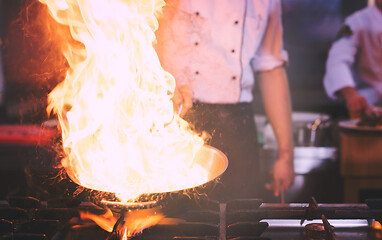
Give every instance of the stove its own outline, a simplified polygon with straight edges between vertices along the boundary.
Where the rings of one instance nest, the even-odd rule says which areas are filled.
[[[313,197],[310,202],[285,204],[267,203],[259,199],[238,199],[223,203],[211,200],[206,197],[200,196],[196,198],[183,195],[177,195],[162,200],[156,204],[145,204],[147,208],[159,208],[166,218],[176,220],[171,224],[159,224],[145,229],[129,240],[200,240],[287,239],[382,239],[382,228],[375,220],[381,222],[382,218],[382,199],[369,199],[364,203],[350,204],[318,203]],[[64,180],[56,181],[57,173],[52,165],[57,153],[51,149],[54,144],[49,142],[38,147],[35,142],[26,145],[18,144],[11,145],[7,143],[0,148],[1,162],[0,185],[0,239],[73,240],[106,240],[119,239],[117,234],[105,231],[91,220],[84,220],[80,218],[80,212],[88,212],[98,215],[104,214],[108,208],[117,213],[126,208],[117,204],[95,204],[90,192],[77,193],[78,186]],[[118,228],[117,223],[114,228]]]
[[[187,197],[181,198],[180,197],[160,202],[160,211],[169,219],[176,219],[176,223],[155,225],[128,239],[135,240],[167,240],[171,239],[184,240],[202,240],[287,239],[382,239],[382,229],[378,222],[382,220],[382,199],[369,199],[363,204],[318,204],[313,197],[309,203],[284,204],[264,203],[259,199],[238,199],[223,203],[204,198],[192,199]],[[82,220],[79,216],[79,211],[85,211],[100,215],[104,214],[107,210],[104,206],[100,206],[93,203],[72,198],[60,198],[43,201],[32,197],[14,196],[0,202],[0,233],[1,239],[33,239],[72,240],[83,239],[101,240],[121,239],[115,232],[110,233],[102,229],[90,220]],[[111,211],[121,211],[116,208]]]

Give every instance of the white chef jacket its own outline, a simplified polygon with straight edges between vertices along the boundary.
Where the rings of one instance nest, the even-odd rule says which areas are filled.
[[[328,96],[335,99],[335,92],[345,87],[353,87],[357,89],[360,94],[365,96],[369,104],[374,104],[380,100],[382,96],[382,14],[374,4],[356,12],[345,19],[345,25],[349,26],[352,32],[349,36],[344,36],[334,42],[329,52],[326,67],[326,73],[324,77],[324,86]]]
[[[288,55],[283,48],[282,33],[281,8],[279,0],[175,0],[168,1],[159,22],[159,28],[156,32],[158,42],[156,49],[163,68],[174,76],[178,86],[190,85],[194,91],[195,101],[206,103],[228,103],[249,102],[253,100],[252,91],[254,84],[254,76],[253,71],[265,71],[281,66],[287,61]]]

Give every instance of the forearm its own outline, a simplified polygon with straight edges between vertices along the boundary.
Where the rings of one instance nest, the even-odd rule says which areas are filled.
[[[291,103],[288,82],[284,67],[280,67],[270,71],[258,72],[256,78],[259,83],[260,90],[262,95],[263,105],[268,118],[273,128],[278,144],[280,155],[288,155],[288,157],[281,159],[293,160],[293,147],[294,149],[292,131],[291,108]]]

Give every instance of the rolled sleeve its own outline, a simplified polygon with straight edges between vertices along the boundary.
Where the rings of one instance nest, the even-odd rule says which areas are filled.
[[[273,55],[256,55],[253,60],[252,62],[252,66],[255,72],[256,71],[267,71],[284,65],[287,64],[288,60],[288,54],[285,50],[280,52],[277,56]]]
[[[287,64],[288,60],[288,56],[287,52],[283,49],[283,32],[281,14],[281,5],[279,0],[273,2],[273,4],[271,4],[269,12],[269,18],[267,26],[264,32],[263,38],[258,50],[253,58],[251,62],[252,68],[256,71],[265,71],[270,70],[283,65]]]

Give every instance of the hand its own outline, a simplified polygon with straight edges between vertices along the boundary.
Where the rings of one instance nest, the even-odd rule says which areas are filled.
[[[273,181],[271,184],[267,184],[266,187],[268,190],[272,190],[274,194],[274,196],[278,196],[283,192],[289,188],[292,183],[293,183],[295,174],[294,173],[293,160],[293,156],[290,154],[285,153],[281,153],[278,159],[275,163],[271,172],[272,178],[273,176]]]
[[[180,109],[180,113],[178,112],[180,117],[183,117],[190,108],[192,108],[193,104],[194,95],[191,86],[187,85],[185,85],[180,88],[176,88],[172,100],[174,104],[176,111],[179,111]]]
[[[358,114],[364,112],[368,107],[367,101],[366,101],[365,97],[364,97],[360,95],[355,95],[347,99],[346,100],[346,106],[349,111],[349,112]]]
[[[357,115],[363,112],[368,108],[368,104],[367,103],[366,98],[358,94],[358,93],[354,87],[346,87],[338,91],[338,94],[344,98],[346,102],[346,106],[350,113],[354,115],[354,114]]]

